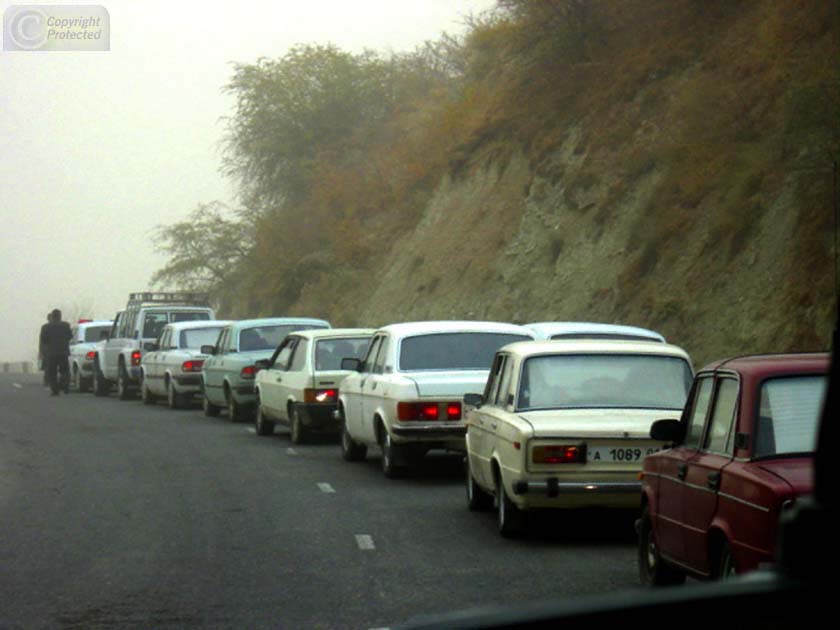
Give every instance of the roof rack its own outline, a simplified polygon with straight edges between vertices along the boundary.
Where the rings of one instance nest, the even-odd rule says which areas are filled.
[[[172,304],[173,303],[185,303],[191,305],[209,305],[210,301],[210,297],[208,293],[204,292],[188,292],[181,291],[177,292],[144,292],[130,293],[127,306],[130,307],[148,303]]]

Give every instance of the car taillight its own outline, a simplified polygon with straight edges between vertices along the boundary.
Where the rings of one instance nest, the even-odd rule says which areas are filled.
[[[460,420],[462,413],[461,403],[455,402],[443,403],[437,402],[400,402],[397,406],[397,416],[399,421],[436,421],[444,418],[447,420]]]
[[[447,420],[461,420],[462,410],[460,401],[455,403],[447,403]]]
[[[585,448],[577,445],[538,445],[533,448],[532,455],[532,462],[538,464],[585,463],[586,454]]]
[[[202,360],[187,360],[182,365],[182,372],[200,372],[202,369],[204,361]]]
[[[131,354],[131,366],[138,366],[141,364],[142,354],[140,350],[134,350]]]
[[[258,370],[253,364],[249,366],[243,367],[240,373],[240,377],[243,379],[254,379],[256,374]]]
[[[325,403],[336,402],[338,398],[338,389],[316,389],[306,388],[304,391],[304,401],[307,403]]]
[[[96,355],[95,351],[88,351],[86,354],[86,359],[89,360],[94,360],[96,356]]]

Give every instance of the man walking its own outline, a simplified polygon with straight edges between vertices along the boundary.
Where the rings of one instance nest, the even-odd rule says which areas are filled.
[[[44,337],[44,331],[49,323],[52,321],[52,313],[47,313],[47,324],[42,325],[39,338],[39,347],[38,356],[40,364],[39,369],[43,371],[43,383],[44,387],[49,387],[49,375],[43,341]]]
[[[53,396],[57,396],[62,389],[67,394],[69,386],[69,345],[72,335],[69,324],[61,319],[62,315],[60,309],[54,309],[51,314],[51,321],[42,328],[40,344],[43,349],[47,370],[49,385]]]

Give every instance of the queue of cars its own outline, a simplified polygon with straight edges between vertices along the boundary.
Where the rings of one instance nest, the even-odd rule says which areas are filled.
[[[184,303],[185,294],[133,294],[127,310],[117,314],[108,339],[83,352],[91,364],[96,394],[107,393],[104,355],[111,351],[126,374],[119,398],[131,398],[130,380],[138,381],[144,404],[164,398],[173,410],[199,396],[207,416],[217,416],[225,408],[231,421],[253,420],[257,436],[272,435],[277,424],[288,426],[293,443],[304,443],[317,433],[339,437],[341,456],[348,462],[363,460],[371,447],[380,450],[382,471],[389,478],[399,477],[433,449],[464,453],[467,508],[474,510],[495,510],[499,534],[508,537],[523,533],[530,512],[596,507],[637,510],[639,580],[648,585],[676,584],[690,577],[718,579],[772,562],[779,515],[811,489],[817,424],[828,368],[828,354],[747,356],[710,364],[695,376],[689,355],[657,332],[637,327],[574,322],[543,322],[521,326],[500,322],[444,321],[401,323],[378,328],[334,328],[325,320],[306,318],[268,318],[237,321],[215,321],[212,309]],[[157,337],[149,341],[149,322],[156,326]]]

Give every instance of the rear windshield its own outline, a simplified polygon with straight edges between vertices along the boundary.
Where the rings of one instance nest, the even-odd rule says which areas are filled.
[[[562,333],[551,336],[551,340],[595,339],[642,341],[647,341],[662,342],[659,338],[641,335],[610,333],[574,333],[564,334]]]
[[[111,327],[110,325],[105,325],[101,326],[92,326],[84,328],[84,342],[97,342],[101,340],[101,336],[104,331],[106,333],[110,331]]]
[[[366,353],[372,337],[364,337],[321,339],[317,341],[316,348],[315,367],[316,371],[341,370],[341,359],[350,358],[362,359]]]
[[[680,358],[654,355],[630,355],[614,354],[584,355],[565,354],[532,357],[525,361],[522,370],[516,408],[523,410],[571,408],[616,408],[679,409],[683,407],[692,383],[692,370],[686,361]]]
[[[199,349],[204,345],[215,345],[220,333],[221,326],[182,330],[179,337],[179,347],[189,349]]]
[[[323,325],[301,324],[293,324],[291,325],[269,325],[243,329],[239,335],[239,351],[242,352],[264,350],[274,350],[287,335],[292,332],[327,328]]]
[[[762,384],[754,452],[754,457],[765,457],[778,455],[815,452],[822,405],[828,379],[823,375],[771,378]]]
[[[199,321],[206,320],[210,320],[210,313],[206,312],[189,312],[177,311],[171,313],[171,322]]]
[[[422,335],[405,338],[401,342],[399,362],[399,370],[404,371],[443,370],[489,370],[495,353],[499,348],[510,343],[532,340],[527,335],[475,332],[459,332]]]
[[[208,311],[175,311],[171,312],[161,311],[155,311],[153,312],[146,312],[143,325],[142,337],[145,339],[157,339],[167,323],[174,322],[210,320],[210,315]]]

